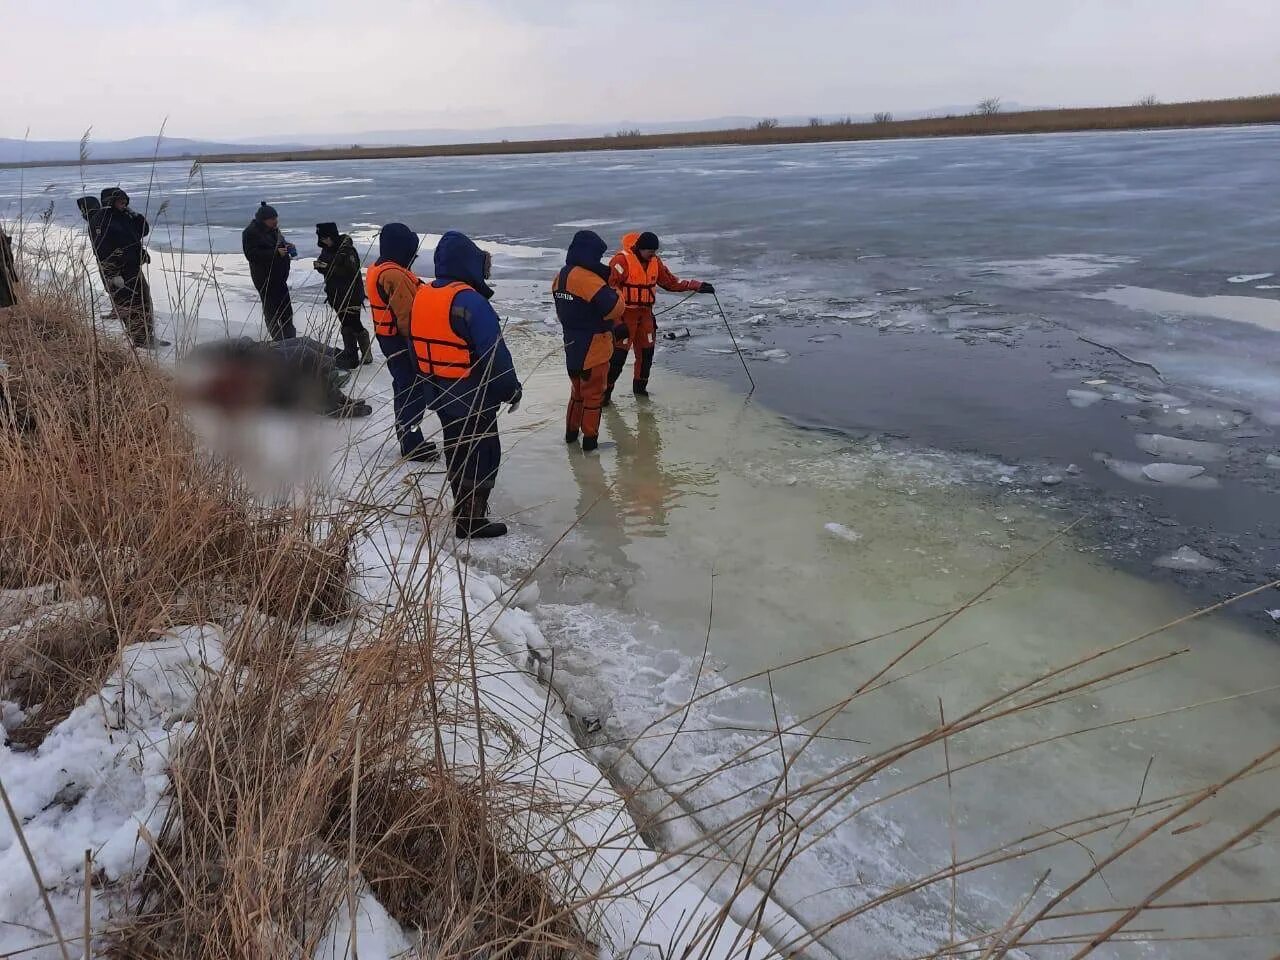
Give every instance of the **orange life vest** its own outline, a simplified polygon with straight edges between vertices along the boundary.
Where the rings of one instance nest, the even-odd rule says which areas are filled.
[[[622,237],[621,252],[625,256],[628,270],[623,286],[624,302],[627,307],[650,307],[655,304],[660,262],[656,254],[645,265],[632,248],[638,240],[641,233],[635,232]]]
[[[378,282],[384,272],[391,271],[399,271],[409,276],[416,285],[421,285],[421,280],[409,270],[393,262],[389,261],[369,267],[366,276],[366,293],[370,304],[375,335],[383,336],[399,336],[399,331],[394,317],[378,286]]]
[[[427,283],[422,284],[415,295],[410,326],[410,345],[422,374],[449,379],[461,379],[469,375],[474,364],[472,353],[465,341],[455,333],[450,324],[451,307],[457,294],[470,288],[466,283],[454,282],[440,287]]]

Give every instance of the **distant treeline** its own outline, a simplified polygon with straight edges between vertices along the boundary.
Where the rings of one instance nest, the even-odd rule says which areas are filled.
[[[1102,130],[1166,129],[1280,123],[1280,94],[1251,97],[1162,104],[1150,98],[1131,106],[1020,111],[1002,111],[998,97],[982,101],[972,113],[894,121],[886,112],[869,121],[815,119],[802,126],[785,126],[767,118],[751,128],[647,135],[637,129],[600,137],[551,140],[511,141],[424,146],[359,146],[227,154],[186,157],[202,163],[272,162],[523,154],[630,149],[636,150],[727,145],[764,145],[931,137],[1045,133]],[[76,160],[53,163],[0,164],[0,167],[76,165]],[[106,163],[151,162],[151,156],[117,160],[89,161]]]

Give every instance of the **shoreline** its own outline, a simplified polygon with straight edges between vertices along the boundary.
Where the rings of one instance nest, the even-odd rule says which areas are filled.
[[[90,166],[189,161],[198,164],[266,163],[602,152],[729,146],[759,146],[1085,132],[1206,129],[1280,123],[1280,95],[1116,107],[1072,108],[866,122],[719,130],[662,134],[616,135],[582,138],[420,145],[322,148],[204,155],[191,153],[168,157],[148,156],[97,159],[39,160],[0,163],[0,169]]]

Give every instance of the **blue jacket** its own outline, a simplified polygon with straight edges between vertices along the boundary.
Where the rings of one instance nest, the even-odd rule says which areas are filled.
[[[589,350],[596,338],[620,325],[624,306],[617,293],[608,285],[609,269],[600,261],[608,247],[605,241],[592,231],[584,230],[576,234],[568,249],[565,266],[557,275],[552,286],[553,298],[557,315],[564,332],[567,369],[572,373],[585,369]]]
[[[510,353],[502,337],[500,319],[488,301],[494,292],[485,282],[486,254],[461,232],[451,231],[443,235],[434,253],[435,279],[431,285],[440,287],[456,281],[466,284],[472,289],[460,291],[453,300],[450,318],[451,329],[468,345],[476,362],[473,373],[462,380],[452,381],[432,377],[441,391],[431,407],[444,416],[465,415],[473,409],[512,401],[520,395],[521,387]]]

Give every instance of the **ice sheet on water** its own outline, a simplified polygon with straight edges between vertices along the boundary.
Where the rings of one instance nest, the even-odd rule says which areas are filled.
[[[974,276],[995,276],[1012,285],[1033,288],[1047,286],[1057,283],[1087,279],[1136,262],[1135,258],[1123,256],[1079,255],[1055,255],[1023,260],[981,261],[975,264]]]
[[[1228,453],[1227,445],[1212,442],[1189,440],[1157,434],[1138,434],[1135,438],[1135,444],[1141,451],[1155,457],[1167,457],[1180,460],[1189,460],[1201,462],[1215,462],[1225,459]]]
[[[1159,314],[1172,312],[1219,319],[1252,325],[1265,330],[1280,331],[1280,300],[1247,296],[1225,295],[1201,297],[1164,290],[1131,286],[1117,286],[1101,292],[1085,295],[1090,298],[1106,300],[1137,310]]]
[[[1244,284],[1269,279],[1276,275],[1271,272],[1266,273],[1238,275],[1227,278],[1227,283],[1238,284]]]

